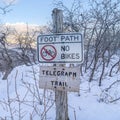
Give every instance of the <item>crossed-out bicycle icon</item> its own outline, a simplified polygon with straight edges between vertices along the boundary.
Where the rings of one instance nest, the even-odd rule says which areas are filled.
[[[57,54],[57,52],[54,46],[50,45],[46,45],[44,46],[43,46],[40,53],[42,58],[46,61],[52,61],[54,58],[55,60],[55,58]]]

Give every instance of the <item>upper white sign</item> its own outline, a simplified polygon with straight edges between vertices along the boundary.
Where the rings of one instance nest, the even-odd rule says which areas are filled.
[[[83,44],[82,35],[79,33],[78,33],[60,34],[62,33],[58,34],[42,35],[40,35],[38,36],[37,41],[38,57],[39,62],[42,63],[82,63],[83,61],[84,56],[83,53]]]

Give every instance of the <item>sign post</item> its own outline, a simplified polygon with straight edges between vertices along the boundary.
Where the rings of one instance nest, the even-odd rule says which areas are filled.
[[[40,88],[49,89],[55,90],[55,94],[56,114],[56,120],[69,120],[68,113],[68,104],[67,91],[74,92],[79,92],[79,88],[80,82],[79,78],[80,74],[80,68],[78,67],[65,67],[66,63],[71,63],[69,64],[75,63],[79,63],[79,64],[83,62],[84,55],[83,54],[83,44],[82,35],[79,33],[63,33],[63,11],[56,8],[52,11],[53,25],[53,34],[39,35],[37,39],[37,45],[38,61],[41,63],[54,63],[53,66],[42,66],[40,69],[40,82],[39,86]]]
[[[67,97],[67,91],[61,91],[57,90],[56,92],[55,90],[55,97],[56,111],[56,120],[67,120],[69,119],[68,114],[68,97],[67,99],[68,95]],[[62,33],[63,31],[63,11],[56,8],[52,11],[53,25],[53,32],[56,33]],[[63,66],[62,64],[61,66]]]

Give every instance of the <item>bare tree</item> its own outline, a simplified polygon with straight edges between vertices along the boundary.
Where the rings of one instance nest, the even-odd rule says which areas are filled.
[[[81,6],[80,0],[75,0],[71,7],[71,9],[69,9],[61,2],[60,1],[57,5],[65,11],[65,15],[64,21],[65,21],[64,25],[64,29],[67,31],[74,32],[82,32],[84,37],[85,55],[84,64],[81,66],[84,66],[85,72],[90,71],[89,83],[90,82],[92,81],[96,71],[97,71],[98,67],[102,67],[102,70],[99,79],[99,86],[101,86],[101,82],[104,75],[105,69],[105,67],[108,67],[112,55],[116,54],[117,49],[120,44],[118,39],[119,39],[118,35],[120,30],[120,1],[118,0],[113,1],[111,0],[101,0],[103,1],[95,0],[89,0],[88,4],[89,4],[87,9]]]
[[[9,0],[5,0],[0,2],[3,6],[0,6],[0,14],[4,15],[5,14],[11,11],[12,10],[11,7],[14,3],[16,0],[11,0],[7,1]]]

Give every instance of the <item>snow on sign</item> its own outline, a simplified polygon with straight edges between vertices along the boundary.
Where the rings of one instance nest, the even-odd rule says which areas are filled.
[[[43,35],[39,35],[37,39],[37,43],[38,57],[38,61],[41,63],[82,63],[83,61],[83,44],[82,35],[79,33],[71,33],[67,34],[61,33],[63,34],[57,34]]]
[[[40,76],[39,87],[41,88],[48,89],[57,90],[55,89],[60,90],[62,90],[60,91],[65,90],[69,91],[78,92],[79,90],[80,80],[79,75],[80,77],[80,71],[79,67],[70,68],[69,66],[69,68],[63,67],[59,67],[61,66],[57,67],[49,66],[50,67],[46,66],[42,66],[40,69]]]

